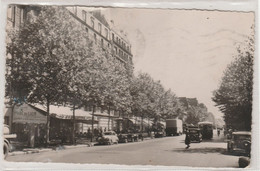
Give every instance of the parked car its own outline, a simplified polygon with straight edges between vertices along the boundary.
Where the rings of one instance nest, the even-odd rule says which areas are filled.
[[[10,130],[8,125],[4,124],[4,127],[3,132],[4,136],[2,137],[4,137],[3,148],[4,158],[6,158],[7,157],[9,152],[12,151],[13,147],[10,141],[11,139],[15,139],[16,138],[16,134],[10,134]]]
[[[155,133],[155,138],[160,138],[164,137],[164,132],[162,131],[158,131],[156,132]]]
[[[202,135],[200,131],[200,129],[189,129],[188,133],[190,136],[191,143],[192,142],[199,142],[199,144],[202,140]]]
[[[250,156],[251,146],[251,132],[245,131],[239,131],[237,132],[233,132],[230,140],[228,140],[227,145],[227,150],[230,152],[234,152],[234,151],[243,153],[248,156]]]
[[[101,135],[103,136],[98,137],[98,143],[101,144],[108,145],[117,144],[119,140],[117,134],[113,131],[109,131],[105,132]]]
[[[119,143],[127,143],[128,141],[128,134],[119,133],[118,135]]]

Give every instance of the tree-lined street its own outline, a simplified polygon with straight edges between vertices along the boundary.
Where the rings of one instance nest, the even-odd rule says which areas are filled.
[[[173,137],[168,137],[148,140],[140,142],[131,143],[106,146],[96,146],[85,148],[68,149],[49,152],[45,152],[37,154],[29,154],[21,156],[9,156],[6,161],[25,162],[55,162],[78,163],[114,164],[127,165],[154,165],[177,166],[207,167],[238,167],[238,156],[234,156],[226,152],[226,142],[223,141],[223,133],[219,138],[214,131],[214,136],[212,140],[205,141],[200,143],[192,143],[190,149],[185,149],[184,139],[185,135]]]
[[[82,6],[44,6],[10,5],[6,40],[5,107],[5,127],[17,138],[5,139],[4,152],[7,161],[20,162],[81,163],[132,165],[151,165],[205,167],[238,167],[239,156],[231,152],[238,150],[245,150],[244,154],[250,162],[251,140],[251,131],[253,103],[254,48],[255,44],[253,14],[249,12],[243,20],[245,22],[234,27],[231,21],[240,20],[240,14],[234,16],[222,11],[172,10],[166,11],[148,9],[144,10],[136,9],[134,14],[126,9],[110,9],[97,10]],[[12,143],[18,146],[13,148],[15,152],[47,148],[48,152],[23,155],[8,155]],[[106,19],[107,11],[120,21],[117,25],[126,25],[124,30],[117,30],[113,20]],[[137,16],[136,20],[122,21],[123,16],[129,16]],[[89,144],[96,144],[90,147],[80,147]],[[222,49],[229,46],[229,50]],[[76,148],[63,148],[67,146]],[[222,21],[227,17],[227,22]],[[227,42],[220,42],[227,39]]]

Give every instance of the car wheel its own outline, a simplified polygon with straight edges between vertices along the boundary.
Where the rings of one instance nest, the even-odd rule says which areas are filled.
[[[6,158],[7,157],[9,152],[7,143],[4,143],[3,149],[4,153],[4,158]]]

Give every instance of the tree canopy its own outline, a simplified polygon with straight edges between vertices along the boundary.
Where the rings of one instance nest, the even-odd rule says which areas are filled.
[[[227,125],[232,127],[235,129],[247,130],[251,130],[252,106],[253,81],[253,74],[254,52],[254,40],[251,36],[247,41],[245,46],[241,46],[237,48],[237,52],[233,62],[230,63],[226,69],[222,78],[220,85],[218,89],[214,91],[213,96],[213,100],[219,108],[224,114],[224,119]]]

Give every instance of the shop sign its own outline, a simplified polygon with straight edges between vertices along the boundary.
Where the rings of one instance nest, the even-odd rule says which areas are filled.
[[[37,111],[28,105],[26,104],[22,104],[22,105],[14,107],[13,116],[13,122],[16,123],[34,123],[38,124],[45,123],[43,124],[47,123],[47,117],[43,114]]]
[[[59,119],[67,119],[72,120],[73,119],[73,115],[62,115],[50,114],[53,116]],[[75,119],[78,120],[92,120],[92,118],[88,116],[75,116]]]

